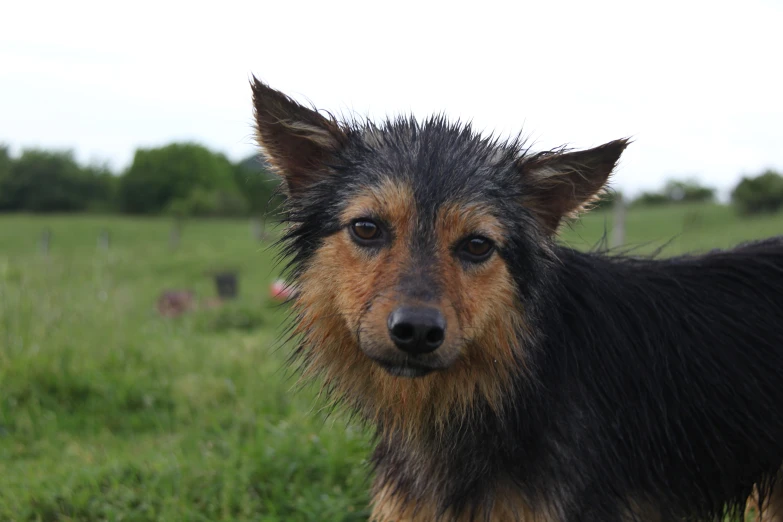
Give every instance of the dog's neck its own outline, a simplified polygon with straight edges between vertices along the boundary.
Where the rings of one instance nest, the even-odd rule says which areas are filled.
[[[505,414],[496,413],[488,403],[477,398],[472,409],[467,412],[455,410],[441,423],[416,421],[416,429],[406,430],[396,426],[377,425],[376,447],[371,460],[375,470],[374,497],[376,520],[434,520],[445,513],[444,520],[474,520],[467,515],[472,512],[476,520],[503,520],[540,521],[551,520],[543,515],[551,510],[550,506],[543,507],[541,500],[531,498],[532,493],[516,485],[512,487],[512,479],[508,472],[514,472],[514,482],[522,478],[521,473],[507,468],[512,454],[519,458],[521,444],[534,450],[540,446],[535,442],[538,431],[534,422],[530,422],[531,433],[525,434],[519,426],[511,429],[504,419]],[[529,459],[523,458],[517,464],[524,465],[526,460],[532,461],[535,457],[531,455]],[[434,509],[441,509],[443,513],[430,513]]]

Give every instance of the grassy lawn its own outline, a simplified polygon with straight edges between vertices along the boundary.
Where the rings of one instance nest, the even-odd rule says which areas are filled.
[[[199,221],[186,224],[179,249],[168,249],[169,220],[86,216],[0,216],[0,520],[169,520],[346,521],[367,519],[368,474],[363,462],[370,449],[365,431],[338,415],[325,416],[312,388],[293,393],[294,378],[283,369],[286,347],[276,342],[284,312],[267,298],[269,284],[277,274],[270,245],[253,242],[247,221]],[[630,210],[627,222],[627,242],[646,253],[669,242],[664,254],[731,246],[743,240],[783,233],[783,215],[740,221],[730,209],[714,205]],[[240,298],[223,308],[200,310],[176,319],[160,318],[155,311],[156,298],[166,288],[191,288],[202,298],[216,295],[209,271],[229,267],[240,271]],[[563,241],[580,249],[593,245],[611,225],[611,215],[590,214],[564,232]],[[40,233],[47,227],[53,232],[49,256],[39,253]],[[111,231],[111,250],[97,249],[97,237],[103,227]]]

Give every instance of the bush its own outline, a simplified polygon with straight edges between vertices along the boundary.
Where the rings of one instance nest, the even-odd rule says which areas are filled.
[[[7,186],[10,182],[11,169],[12,163],[8,146],[4,144],[0,144],[0,211],[7,210],[11,205],[8,196],[6,192]]]
[[[775,213],[783,207],[783,176],[773,170],[768,170],[757,177],[743,177],[732,193],[732,201],[741,213],[746,214]]]
[[[670,203],[669,198],[665,195],[661,193],[651,192],[644,192],[636,198],[633,202],[634,205],[640,205],[649,206],[660,205]]]
[[[0,144],[0,181],[2,181],[10,172],[12,162],[8,146],[4,144]]]
[[[634,200],[634,204],[645,205],[657,205],[682,202],[707,202],[714,201],[715,197],[715,189],[701,185],[697,180],[693,179],[687,180],[668,180],[661,192],[644,192]]]
[[[120,178],[112,173],[108,165],[92,165],[82,168],[83,177],[88,181],[85,188],[85,194],[87,197],[88,203],[85,210],[96,212],[115,212],[117,209],[117,194]]]
[[[185,198],[175,198],[166,207],[166,213],[178,217],[233,217],[246,215],[248,210],[248,203],[237,191],[211,190],[196,186]]]
[[[99,202],[111,201],[115,179],[106,167],[92,167],[83,169],[78,165],[70,151],[47,151],[35,149],[25,150],[17,160],[11,159],[6,148],[0,151],[0,210],[40,212],[80,211],[95,207]]]
[[[262,156],[253,155],[239,162],[234,169],[235,182],[237,186],[249,203],[249,211],[257,215],[275,215],[283,199],[283,195],[278,193],[280,182],[279,178],[271,172],[268,165]]]
[[[664,193],[671,201],[692,202],[710,202],[715,200],[715,189],[703,186],[696,180],[687,180],[683,181],[671,180],[664,186]]]
[[[225,156],[193,143],[174,143],[163,147],[137,150],[132,164],[122,176],[115,176],[106,165],[79,166],[70,151],[25,150],[19,159],[11,158],[8,145],[0,144],[0,211],[29,211],[33,212],[70,211],[107,212],[121,210],[129,213],[148,214],[165,213],[179,217],[194,216],[210,217],[274,214],[284,198],[276,193],[280,183],[261,156],[253,155],[235,165]]]
[[[241,198],[234,179],[234,168],[224,155],[214,153],[202,146],[191,143],[175,143],[161,148],[137,150],[132,165],[121,179],[118,195],[122,210],[131,213],[158,213],[170,207],[183,208],[188,206],[198,212],[212,212],[208,209],[227,204],[213,201],[213,196],[204,195],[220,193],[228,196],[214,196],[214,198],[229,198],[236,202],[237,197]],[[183,200],[191,202],[187,204],[182,203]]]

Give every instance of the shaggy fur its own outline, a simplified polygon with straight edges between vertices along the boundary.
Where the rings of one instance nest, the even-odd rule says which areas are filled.
[[[557,245],[555,235],[562,221],[587,207],[600,193],[628,141],[620,140],[586,151],[555,150],[533,155],[518,141],[504,142],[476,135],[469,127],[433,118],[422,123],[403,118],[382,124],[339,122],[300,105],[255,79],[253,89],[259,143],[284,181],[288,229],[282,241],[296,288],[294,331],[304,378],[320,377],[330,395],[375,426],[373,519],[377,521],[522,521],[526,522],[713,521],[741,513],[751,492],[760,504],[781,505],[776,476],[783,463],[783,238],[744,244],[731,250],[659,260],[580,252]],[[392,311],[413,304],[439,311],[446,325],[443,344],[431,353],[410,355],[397,349],[389,334]],[[475,236],[490,242],[493,251],[479,262],[465,256],[465,245]],[[381,231],[380,239],[362,243],[350,228],[370,219]]]

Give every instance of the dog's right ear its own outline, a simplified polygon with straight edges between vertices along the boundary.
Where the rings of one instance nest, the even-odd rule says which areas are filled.
[[[326,166],[329,161],[345,142],[346,135],[337,122],[297,103],[279,91],[274,90],[254,77],[251,83],[258,141],[271,165],[283,179],[286,190],[289,195],[295,195],[304,191],[326,174]]]

